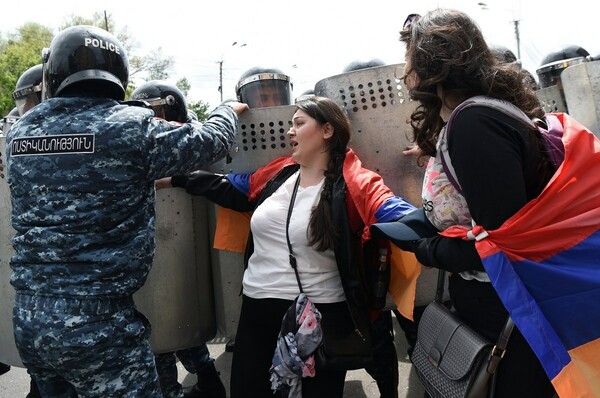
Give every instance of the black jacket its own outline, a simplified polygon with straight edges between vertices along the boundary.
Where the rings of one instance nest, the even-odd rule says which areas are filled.
[[[333,186],[331,202],[332,222],[339,227],[337,241],[334,252],[348,307],[358,333],[366,338],[370,338],[370,326],[365,268],[360,261],[364,257],[359,233],[353,233],[350,227],[347,206],[346,184],[340,170],[339,176]],[[201,195],[213,202],[223,207],[238,211],[252,211],[269,197],[292,175],[298,170],[299,165],[293,164],[283,168],[268,182],[255,202],[249,202],[245,194],[237,190],[229,180],[223,175],[200,171],[188,177],[184,176],[173,176],[173,186],[185,187],[187,192],[193,195]],[[243,264],[247,267],[249,259],[254,250],[253,237],[251,231],[246,246]]]

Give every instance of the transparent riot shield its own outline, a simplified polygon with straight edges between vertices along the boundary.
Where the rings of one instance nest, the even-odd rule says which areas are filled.
[[[10,259],[14,253],[11,242],[15,232],[11,224],[11,203],[9,186],[6,180],[6,169],[1,173],[0,182],[0,362],[19,367],[23,366],[18,353],[14,340],[12,314],[15,292],[14,288],[10,285],[11,270],[10,265]],[[3,163],[6,167],[6,137],[0,135],[0,157]]]
[[[593,62],[587,62],[572,66],[564,70],[561,75],[562,84],[569,113],[574,118],[583,125],[591,130],[595,135],[600,137],[600,60]]]

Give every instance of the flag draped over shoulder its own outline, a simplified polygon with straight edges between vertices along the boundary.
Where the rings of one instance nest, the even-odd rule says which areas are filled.
[[[485,231],[479,226],[472,227],[471,234],[477,237],[476,247],[492,283],[517,326],[536,353],[560,397],[600,397],[600,141],[588,130],[568,115],[556,114],[564,129],[565,160],[539,197],[531,201],[497,230]],[[452,227],[441,233],[445,236],[466,238],[467,229],[463,227]]]

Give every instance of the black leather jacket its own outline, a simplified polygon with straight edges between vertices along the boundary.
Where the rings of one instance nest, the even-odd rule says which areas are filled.
[[[355,331],[365,338],[370,338],[370,326],[367,291],[367,286],[364,266],[360,263],[363,257],[360,239],[360,232],[354,234],[350,227],[347,206],[347,199],[346,184],[340,171],[332,189],[331,207],[333,223],[340,227],[337,243],[334,249],[335,256],[345,295],[347,304],[355,326]],[[264,187],[258,199],[254,202],[249,202],[245,194],[237,190],[225,176],[202,171],[197,172],[188,177],[182,176],[173,176],[173,186],[185,187],[187,192],[193,195],[201,195],[218,205],[238,211],[252,211],[275,192],[286,180],[298,170],[299,166],[294,164],[282,168]],[[243,265],[248,266],[248,260],[253,252],[254,248],[252,233],[250,232],[246,246]]]

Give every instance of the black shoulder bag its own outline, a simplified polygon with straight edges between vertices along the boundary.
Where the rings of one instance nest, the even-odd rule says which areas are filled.
[[[514,326],[512,319],[508,318],[498,340],[494,346],[464,323],[459,317],[442,304],[442,298],[446,271],[439,269],[438,282],[435,300],[427,306],[418,326],[417,342],[411,357],[411,361],[421,382],[428,393],[432,398],[485,398],[494,396],[495,377],[498,364],[504,355],[507,343]]]

